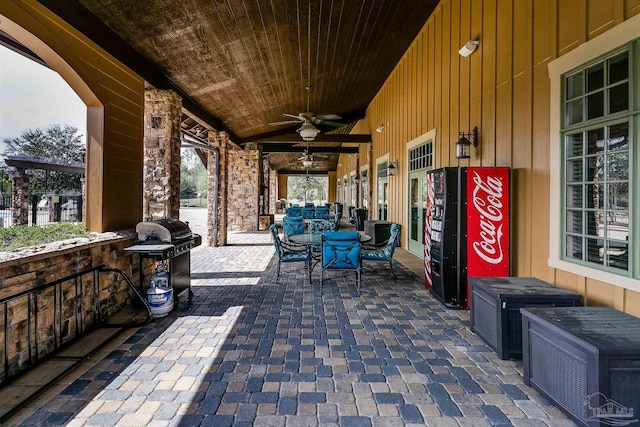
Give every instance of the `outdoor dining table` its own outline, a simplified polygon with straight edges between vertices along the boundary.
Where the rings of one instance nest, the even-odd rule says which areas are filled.
[[[298,234],[289,236],[289,241],[297,244],[306,246],[308,254],[309,282],[311,284],[311,273],[313,266],[313,248],[319,248],[322,244],[322,233],[305,233],[303,234]],[[359,232],[360,236],[360,242],[363,243],[369,242],[372,238],[372,237],[363,233]]]

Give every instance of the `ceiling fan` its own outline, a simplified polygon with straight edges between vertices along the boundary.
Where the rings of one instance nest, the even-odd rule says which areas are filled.
[[[306,168],[313,166],[314,159],[327,159],[328,157],[329,156],[319,154],[315,154],[309,153],[309,148],[308,143],[305,149],[304,154],[302,157],[298,158],[299,161],[302,161],[303,166]]]
[[[282,114],[296,120],[290,120],[268,123],[272,126],[278,126],[301,123],[301,127],[297,131],[305,141],[309,142],[314,140],[320,130],[315,127],[314,124],[320,124],[335,127],[340,127],[345,125],[334,121],[342,118],[338,115],[334,114],[325,114],[316,116],[311,112],[304,112],[297,115],[286,113]]]
[[[336,127],[341,127],[345,125],[338,122],[332,120],[340,120],[341,116],[334,114],[329,114],[315,115],[311,112],[304,112],[297,115],[287,113],[283,113],[284,116],[290,117],[295,120],[290,120],[268,123],[272,126],[277,126],[293,124],[300,123],[321,124]]]

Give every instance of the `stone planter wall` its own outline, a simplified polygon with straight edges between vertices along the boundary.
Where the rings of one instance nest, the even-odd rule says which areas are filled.
[[[102,265],[123,270],[135,284],[139,286],[139,256],[125,254],[122,249],[133,244],[134,238],[132,232],[130,237],[113,237],[107,240],[79,239],[52,244],[53,248],[43,252],[42,248],[25,250],[21,257],[0,262],[0,299],[17,296],[0,306],[0,385],[5,380],[2,374],[6,370],[11,378],[26,370],[36,362],[73,340],[84,331],[89,331],[102,321],[125,306],[134,295],[125,281],[118,274],[92,272],[75,279],[63,280],[70,275]],[[25,293],[59,280],[60,285],[25,294]],[[152,263],[145,262],[144,268],[147,275],[151,272]],[[7,338],[5,342],[5,313],[7,320]],[[5,352],[9,364],[5,365]]]

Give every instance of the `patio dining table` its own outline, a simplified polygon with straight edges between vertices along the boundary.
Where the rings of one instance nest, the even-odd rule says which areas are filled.
[[[313,261],[313,249],[322,246],[322,233],[305,233],[303,234],[298,234],[289,236],[289,241],[297,244],[306,246],[308,254],[309,282],[311,284],[311,273],[314,266]],[[361,232],[359,232],[360,242],[363,243],[369,242],[372,238],[372,237]]]

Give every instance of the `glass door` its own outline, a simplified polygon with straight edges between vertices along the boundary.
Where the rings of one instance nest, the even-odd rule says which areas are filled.
[[[431,169],[433,164],[432,145],[432,140],[412,148],[408,152],[409,167],[408,180],[409,195],[408,202],[408,251],[420,257],[424,257],[424,227],[426,215],[427,201],[427,171]]]
[[[409,231],[408,235],[409,239],[408,250],[413,253],[420,256],[424,255],[424,223],[426,214],[427,194],[427,186],[426,171],[410,172],[409,179]]]

